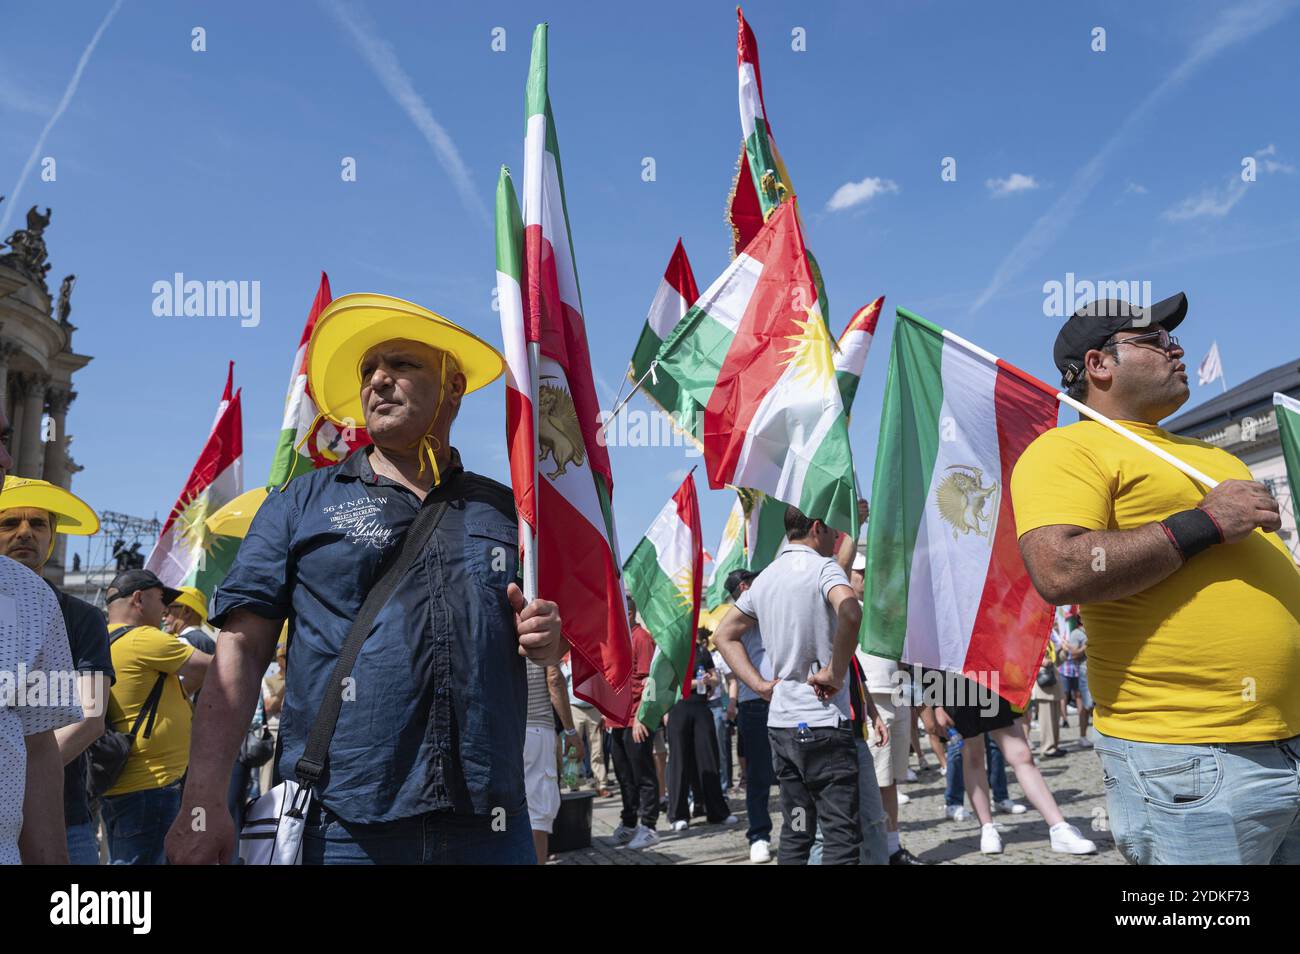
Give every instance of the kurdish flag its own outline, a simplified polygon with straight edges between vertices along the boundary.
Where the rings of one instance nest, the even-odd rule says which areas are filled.
[[[1033,439],[1056,425],[1058,406],[1051,388],[976,347],[900,307],[893,337],[873,483],[874,513],[868,531],[862,649],[874,655],[968,675],[1021,707],[1028,701],[1053,618],[1053,609],[1035,591],[1020,555],[1008,484],[1015,462]]]
[[[730,486],[759,490],[847,533],[856,533],[856,499],[846,419],[836,381],[830,341],[809,270],[793,201],[779,205],[755,238],[692,307],[660,349],[657,359],[685,392],[704,408],[703,447],[711,488]]]
[[[758,574],[775,559],[785,541],[784,517],[787,505],[761,492],[746,491],[748,497],[746,531],[747,569]]]
[[[713,570],[705,588],[704,599],[705,606],[710,612],[730,598],[724,584],[728,576],[734,570],[747,568],[744,533],[745,529],[746,510],[743,495],[739,493],[726,522],[713,564]]]
[[[880,296],[854,314],[839,339],[834,359],[837,380],[846,416],[849,416],[852,405],[874,335],[885,296]]]
[[[319,413],[308,383],[306,363],[307,347],[318,316],[332,299],[328,275],[322,270],[319,286],[304,327],[294,359],[286,395],[282,425],[267,483],[267,487],[281,487],[292,478],[321,467],[332,465],[345,457],[353,450],[370,442],[362,421],[348,430],[341,430]]]
[[[146,568],[152,571],[168,586],[195,586],[209,597],[226,575],[240,544],[239,538],[213,534],[206,523],[206,517],[242,492],[242,416],[239,390],[232,394],[234,361],[230,361],[227,379],[214,424],[190,475],[169,514],[158,539],[146,562]]]
[[[537,391],[537,473],[535,509],[539,595],[561,606],[564,634],[572,647],[573,689],[577,697],[590,701],[615,722],[626,724],[631,704],[631,646],[612,509],[612,473],[608,450],[598,438],[599,404],[594,385],[563,184],[557,136],[548,91],[547,24],[539,24],[534,34],[526,96],[526,131],[523,187],[524,267],[523,341],[538,343],[540,359],[530,372]],[[518,342],[519,328],[505,333],[506,342]]]
[[[664,371],[650,370],[662,342],[685,316],[700,294],[680,237],[653,300],[629,367],[628,378],[634,383],[642,380],[641,390],[652,402],[670,416],[676,415],[675,425],[699,445],[704,410],[681,391],[676,382]]]
[[[1273,396],[1276,420],[1289,482],[1294,511],[1297,521],[1300,522],[1300,401],[1276,391]]]
[[[700,610],[703,568],[703,551],[699,509],[693,474],[689,474],[662,510],[623,567],[628,590],[657,646],[636,718],[653,730],[676,701],[689,693],[694,668],[695,636]]]

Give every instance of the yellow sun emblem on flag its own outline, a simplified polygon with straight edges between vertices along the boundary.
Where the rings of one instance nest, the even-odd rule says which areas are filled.
[[[693,572],[692,568],[688,566],[682,568],[673,575],[672,581],[676,589],[679,603],[683,608],[690,608],[694,602]]]
[[[792,347],[785,349],[781,354],[790,356],[786,363],[795,366],[797,381],[822,392],[834,379],[834,364],[832,354],[832,344],[823,319],[809,307],[806,311],[808,317],[807,321],[795,319],[801,330],[799,334],[786,336],[786,340],[793,342]]]
[[[724,527],[723,539],[729,544],[739,539],[741,527],[742,514],[740,508],[733,508]]]
[[[206,520],[209,515],[207,493],[201,493],[186,503],[177,515],[176,522],[178,535],[190,552],[200,552],[205,554],[210,551],[213,537],[206,524]]]

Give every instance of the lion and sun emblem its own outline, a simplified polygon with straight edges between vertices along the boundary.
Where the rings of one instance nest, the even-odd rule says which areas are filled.
[[[990,538],[995,522],[1000,487],[997,481],[992,480],[985,486],[982,469],[972,465],[956,464],[946,468],[950,473],[939,483],[935,493],[936,501],[941,518],[952,528],[954,541],[961,535],[970,534]]]
[[[543,383],[539,385],[538,406],[538,430],[539,464],[549,457],[556,468],[545,476],[553,481],[565,474],[570,464],[579,467],[584,464],[586,457],[586,448],[576,408],[571,394],[561,386]],[[557,380],[553,375],[543,375],[542,380]]]

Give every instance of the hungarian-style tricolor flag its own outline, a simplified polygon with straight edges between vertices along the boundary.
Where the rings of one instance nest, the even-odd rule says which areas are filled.
[[[846,416],[850,416],[852,405],[874,335],[885,296],[881,296],[859,310],[852,317],[838,341],[838,349],[834,356],[836,375]]]
[[[370,443],[363,422],[358,421],[352,429],[341,430],[319,414],[308,383],[306,363],[307,347],[318,316],[332,299],[328,276],[322,271],[319,287],[307,318],[293,362],[286,395],[282,426],[267,482],[267,487],[280,487],[295,476],[341,461],[354,449]]]
[[[666,506],[662,509],[624,566],[625,580],[642,619],[655,640],[657,648],[636,717],[649,728],[655,728],[675,702],[690,690],[694,670],[695,634],[700,612],[703,566],[702,537],[699,510],[693,474],[688,475]]]
[[[506,361],[506,404],[507,438],[512,484],[519,519],[528,526],[521,525],[521,545],[527,529],[536,527],[534,486],[536,451],[533,417],[534,390],[526,337],[522,295],[524,260],[522,219],[509,171],[504,165],[500,171],[496,196],[495,219],[497,299],[503,334],[504,354]]]
[[[793,202],[780,204],[752,242],[698,300],[661,348],[658,362],[704,408],[704,452],[711,488],[730,486],[760,490],[846,533],[856,533],[856,501],[847,426],[833,365],[832,346],[809,272]]]
[[[593,703],[614,721],[625,723],[630,709],[631,646],[612,510],[612,472],[607,449],[598,438],[599,404],[595,390],[565,200],[557,136],[547,86],[547,25],[539,24],[534,34],[526,101],[526,131],[523,197],[525,340],[539,342],[540,359],[532,374],[537,394],[538,444],[535,527],[537,544],[538,595],[559,605],[565,635],[572,647],[574,693]]]
[[[900,308],[894,331],[873,482],[873,515],[868,525],[867,560],[861,646],[870,654],[970,676],[1020,707],[1027,704],[1053,620],[1053,609],[1036,592],[1021,558],[1008,484],[1015,462],[1035,437],[1056,426],[1058,407],[1052,388],[962,339]]]
[[[1276,391],[1273,395],[1275,414],[1293,505],[1293,512],[1300,523],[1300,401]]]
[[[214,424],[191,473],[169,514],[158,539],[145,564],[168,586],[195,586],[208,596],[225,577],[240,543],[239,538],[214,535],[206,525],[206,517],[242,492],[242,417],[239,391],[233,391],[233,364],[232,360]]]
[[[785,541],[784,517],[788,505],[761,492],[749,491],[744,493],[747,500],[746,540],[747,556],[747,568],[756,573],[762,572],[777,556]]]
[[[699,294],[693,273],[682,243],[679,239],[655,295],[630,363],[628,378],[634,383],[641,382],[642,392],[665,413],[675,417],[675,426],[698,443],[701,439],[702,409],[680,389],[671,376],[657,367],[651,372],[651,366],[663,341],[686,315]]]
[[[731,597],[724,586],[729,574],[738,569],[747,569],[745,546],[745,506],[742,496],[738,495],[728,516],[713,564],[712,571],[704,591],[704,603],[707,610],[711,611]]]

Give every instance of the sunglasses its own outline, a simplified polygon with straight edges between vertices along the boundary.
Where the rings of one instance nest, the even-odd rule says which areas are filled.
[[[1164,328],[1159,328],[1155,331],[1116,341],[1115,344],[1151,345],[1168,354],[1175,350],[1182,350],[1178,337],[1169,334]]]

